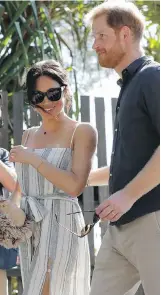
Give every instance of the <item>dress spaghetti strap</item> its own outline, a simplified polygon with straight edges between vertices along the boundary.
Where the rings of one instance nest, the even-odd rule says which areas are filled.
[[[80,124],[78,123],[77,123],[72,135],[70,145],[71,150],[72,149],[74,137],[75,133],[77,129]]]
[[[29,129],[28,129],[25,134],[24,142],[22,142],[23,146],[25,146],[27,142],[29,135]]]
[[[25,135],[24,140],[24,142],[22,142],[23,146],[26,146],[27,140],[28,142],[29,135],[31,132],[30,131],[34,129],[37,129],[37,127],[30,127],[32,128],[27,129],[24,135]],[[32,133],[33,135],[33,132]]]

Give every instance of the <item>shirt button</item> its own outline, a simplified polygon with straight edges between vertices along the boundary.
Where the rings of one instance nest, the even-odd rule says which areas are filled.
[[[112,151],[112,156],[114,153],[114,151]]]
[[[115,129],[115,131],[116,133],[118,129]]]
[[[118,111],[120,107],[118,105],[117,110]]]
[[[112,173],[110,173],[110,177],[112,177]]]

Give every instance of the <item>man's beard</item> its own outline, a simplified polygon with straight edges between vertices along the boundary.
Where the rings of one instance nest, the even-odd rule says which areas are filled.
[[[125,53],[121,50],[116,50],[118,49],[114,50],[110,49],[111,50],[107,53],[102,54],[98,55],[98,58],[100,66],[107,68],[114,69],[116,68],[119,63],[120,65],[120,63],[125,55]]]

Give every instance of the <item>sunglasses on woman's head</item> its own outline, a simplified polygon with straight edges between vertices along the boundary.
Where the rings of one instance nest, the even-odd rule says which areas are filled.
[[[35,106],[36,105],[42,103],[45,97],[47,97],[51,102],[56,101],[60,100],[60,99],[62,95],[62,91],[64,90],[64,86],[60,86],[62,87],[55,88],[51,88],[49,89],[45,92],[44,92],[37,90],[33,91],[31,100],[31,104]]]

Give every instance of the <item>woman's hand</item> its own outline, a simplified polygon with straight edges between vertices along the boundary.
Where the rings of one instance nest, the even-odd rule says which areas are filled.
[[[22,163],[29,164],[31,159],[31,155],[33,154],[30,150],[30,149],[21,145],[17,146],[15,146],[11,149],[9,159],[12,162],[17,162]]]
[[[0,199],[0,213],[2,213],[4,208],[8,206],[9,200],[2,199],[1,201]]]
[[[18,207],[17,205],[10,200],[6,200],[4,201],[0,201],[0,213],[1,213],[6,216],[12,221],[14,225],[19,227],[23,226],[26,218],[26,216],[23,210],[19,208]]]

